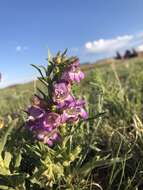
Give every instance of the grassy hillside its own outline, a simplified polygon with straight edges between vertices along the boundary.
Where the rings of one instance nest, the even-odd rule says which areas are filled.
[[[48,159],[47,163],[52,165],[49,167],[58,169],[59,175],[61,175],[62,180],[60,181],[56,174],[52,174],[52,178],[47,182],[49,189],[66,189],[73,190],[79,189],[87,190],[92,189],[99,190],[142,190],[143,188],[143,137],[143,59],[139,58],[121,61],[116,61],[110,60],[105,63],[81,66],[84,71],[85,71],[86,77],[79,86],[75,86],[74,89],[76,96],[84,97],[87,102],[89,115],[91,119],[101,113],[103,113],[101,116],[90,120],[84,125],[78,124],[78,127],[69,129],[69,134],[66,136],[62,151],[59,147],[47,154]],[[25,110],[29,102],[30,98],[35,91],[35,84],[32,82],[27,84],[19,85],[0,90],[0,115],[3,116],[10,114],[14,117],[17,117],[17,113],[21,117],[23,108]],[[26,149],[33,159],[43,153],[45,149],[40,145],[39,149],[34,145],[25,140],[22,141],[18,139],[18,142],[29,143],[28,149]],[[59,169],[59,162],[63,159],[65,164],[65,159],[69,161],[69,165],[64,165],[64,169]],[[80,153],[72,150],[75,147],[80,147],[81,149]],[[29,183],[35,184],[35,178],[31,180]],[[51,182],[55,185],[50,188],[49,184]],[[39,185],[31,187],[30,190],[32,190]],[[59,150],[58,159],[60,160],[54,160],[57,156]],[[73,154],[75,156],[72,161],[70,160]],[[40,86],[40,82],[37,82],[36,86]],[[38,190],[42,190],[42,188],[37,188]],[[70,147],[68,151],[66,147]]]

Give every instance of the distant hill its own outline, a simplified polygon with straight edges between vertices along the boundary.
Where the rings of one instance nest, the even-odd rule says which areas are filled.
[[[99,67],[102,67],[107,66],[114,63],[115,64],[123,64],[127,62],[131,62],[137,60],[142,60],[143,58],[143,52],[139,52],[139,56],[135,58],[133,58],[130,60],[116,60],[113,58],[111,58],[99,60],[95,62],[91,63],[87,63],[81,64],[81,69],[85,72],[87,72],[93,69],[95,69]],[[3,90],[12,89],[20,89],[22,90],[24,88],[31,87],[32,85],[32,89],[34,85],[34,81],[29,82],[24,84],[14,84],[4,88],[0,89],[0,94]]]

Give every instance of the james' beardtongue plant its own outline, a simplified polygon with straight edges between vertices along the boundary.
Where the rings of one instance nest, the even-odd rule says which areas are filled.
[[[85,100],[79,100],[73,96],[72,91],[72,86],[74,82],[80,82],[84,77],[84,73],[80,70],[79,61],[76,57],[67,58],[66,51],[62,54],[58,53],[57,55],[48,61],[48,68],[44,68],[45,73],[45,77],[40,67],[33,65],[39,72],[41,77],[37,78],[43,83],[46,88],[47,92],[44,92],[38,88],[39,93],[44,97],[42,97],[39,95],[35,95],[32,101],[32,105],[28,108],[27,113],[28,113],[28,117],[26,125],[32,132],[36,138],[46,144],[51,147],[62,138],[60,134],[60,129],[63,125],[67,124],[67,128],[70,123],[78,122],[80,119],[84,120],[88,119],[88,115],[85,109]]]

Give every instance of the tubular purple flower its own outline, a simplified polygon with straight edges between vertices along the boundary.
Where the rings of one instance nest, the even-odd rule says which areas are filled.
[[[53,147],[54,143],[52,140],[48,138],[49,139],[47,139],[43,142],[49,146],[49,147]]]
[[[45,136],[44,133],[40,133],[38,134],[37,135],[37,139],[41,141],[43,141]]]
[[[69,82],[78,82],[78,83],[84,78],[84,74],[80,69],[80,68],[73,65],[70,66],[70,67],[66,69],[62,75],[61,79],[66,80]]]
[[[54,132],[49,138],[49,132],[42,129],[43,130],[37,130],[36,133],[36,138],[41,141],[42,141],[50,147],[51,147],[55,144],[53,143],[60,141],[61,138],[59,133],[58,132]]]
[[[64,109],[63,113],[61,117],[62,124],[63,123],[67,123],[65,122],[69,123],[74,122],[78,120],[78,115],[75,108],[70,107],[65,109]]]
[[[49,132],[43,130],[38,132],[37,130],[36,138],[39,140],[44,142],[44,144],[46,144],[50,147],[52,147],[54,142],[53,143],[53,139],[52,141],[51,139],[47,137],[48,133]]]
[[[60,125],[61,119],[60,115],[54,112],[49,112],[51,113],[47,113],[44,118],[43,123],[43,129],[44,129],[50,132],[55,128],[59,126]]]
[[[29,106],[28,110],[27,111],[28,115],[27,124],[26,122],[26,127],[30,128],[28,129],[32,131],[36,129],[41,128],[43,121],[43,119],[45,115],[45,111],[41,108],[37,106],[32,105],[34,106]]]
[[[82,100],[76,100],[72,102],[68,105],[69,106],[63,109],[63,113],[61,117],[61,120],[63,123],[68,122],[72,122],[76,121],[80,118],[84,119],[85,121],[88,117],[88,115],[84,108],[83,109],[85,102]]]
[[[63,108],[68,106],[72,101],[74,101],[75,98],[71,95],[69,93],[69,97],[64,101],[60,102],[56,105],[56,107],[58,110],[64,109]]]
[[[33,120],[33,118],[31,118],[31,115],[26,123],[26,126],[29,130],[34,132],[34,131],[43,127],[43,118],[37,119],[38,120]]]
[[[71,65],[75,67],[78,67],[80,64],[78,57]]]
[[[46,136],[44,139],[44,143],[48,145],[50,147],[51,147],[57,142],[61,140],[60,134],[56,132],[52,135],[52,136],[47,138]]]
[[[29,116],[30,117],[27,119],[32,120],[34,121],[34,120],[42,118],[45,114],[45,111],[41,108],[37,106],[29,106],[28,110],[27,111],[27,112]]]
[[[45,136],[49,133],[48,132],[42,129],[39,129],[35,131],[36,134],[35,135],[38,140],[43,141]]]
[[[69,102],[73,100],[73,98],[71,94],[70,93],[71,87],[69,83],[64,80],[60,80],[62,81],[55,83],[53,87],[53,91],[52,96],[53,94],[53,101],[56,103],[61,105],[62,107],[64,104],[64,102]]]
[[[40,139],[40,138],[42,139],[44,135],[45,137],[46,132],[51,132],[52,130],[60,125],[61,119],[60,115],[56,113],[52,112],[49,113],[46,113],[42,116],[44,117],[40,117],[35,119],[29,119],[26,124],[26,127],[30,128],[28,129],[30,130],[37,133],[38,130],[39,132],[38,138]]]

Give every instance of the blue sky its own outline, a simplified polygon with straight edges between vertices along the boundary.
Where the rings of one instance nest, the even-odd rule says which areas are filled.
[[[15,83],[24,82],[28,81],[36,77],[36,71],[29,64],[46,64],[47,50],[50,49],[52,53],[56,53],[59,49],[62,50],[69,47],[69,54],[77,55],[81,60],[81,62],[92,61],[108,56],[113,55],[116,50],[121,50],[130,47],[136,47],[143,50],[143,13],[142,9],[143,5],[143,0],[0,0],[0,70],[3,76],[3,80],[0,84],[0,87]]]

